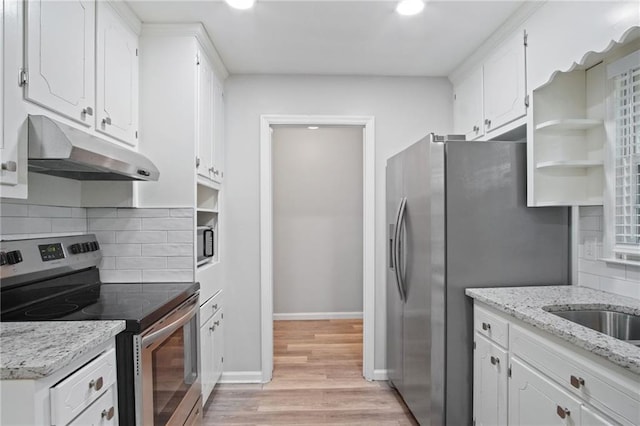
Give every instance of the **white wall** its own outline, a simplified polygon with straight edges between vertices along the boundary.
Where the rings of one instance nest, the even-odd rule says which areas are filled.
[[[603,210],[602,206],[580,207],[579,230],[578,269],[578,285],[579,285],[640,299],[640,266],[607,263],[598,259],[602,257],[603,251],[603,241],[604,231]]]
[[[345,127],[324,127],[313,130],[302,127],[276,127],[273,132],[273,210],[274,314],[290,314],[276,318],[300,318],[299,314],[362,313],[363,297],[363,128],[359,126]]]
[[[226,219],[225,282],[225,372],[256,372],[261,370],[260,349],[260,289],[259,168],[260,114],[371,115],[375,117],[376,162],[375,166],[376,258],[376,310],[375,361],[374,368],[381,369],[385,367],[385,192],[385,160],[430,132],[446,133],[452,130],[452,88],[447,78],[410,78],[319,76],[233,76],[226,80],[225,92],[227,129],[224,215]]]

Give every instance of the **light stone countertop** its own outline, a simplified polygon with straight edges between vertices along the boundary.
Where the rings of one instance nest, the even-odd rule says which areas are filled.
[[[515,287],[466,289],[466,295],[525,322],[537,328],[548,332],[588,351],[603,357],[628,370],[640,375],[640,347],[633,345],[580,325],[547,312],[543,308],[550,308],[556,311],[584,309],[603,309],[640,315],[640,300],[578,286],[551,286],[549,287]]]
[[[40,322],[0,322],[0,379],[4,380],[25,379],[37,379],[45,377],[70,364],[75,360],[93,349],[106,342],[125,328],[125,321],[44,321]]]

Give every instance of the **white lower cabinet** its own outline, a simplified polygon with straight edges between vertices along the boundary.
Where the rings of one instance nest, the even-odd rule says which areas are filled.
[[[486,426],[507,425],[507,373],[508,359],[506,351],[476,332],[475,337],[474,368],[474,391],[473,396],[475,426]]]
[[[206,404],[208,398],[219,380],[222,373],[223,357],[223,323],[224,319],[222,303],[222,291],[219,291],[216,295],[202,305],[200,312],[201,324],[200,331],[202,394],[202,405]]]
[[[580,416],[580,402],[562,390],[544,377],[517,359],[511,358],[511,380],[509,384],[509,412],[508,425],[544,425],[548,426],[557,425],[581,425]]]
[[[474,425],[528,425],[535,426],[567,425],[571,426],[640,425],[640,376],[628,371],[552,335],[476,302],[474,306],[474,382],[473,387]]]

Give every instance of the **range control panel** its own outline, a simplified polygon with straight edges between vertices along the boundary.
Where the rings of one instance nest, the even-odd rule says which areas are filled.
[[[98,241],[93,234],[84,235],[5,241],[0,242],[0,285],[4,287],[25,281],[45,271],[56,270],[66,271],[77,270],[97,266],[100,262],[102,255]]]

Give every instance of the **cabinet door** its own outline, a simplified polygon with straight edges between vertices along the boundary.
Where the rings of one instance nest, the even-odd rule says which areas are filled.
[[[97,86],[96,95],[96,129],[100,131],[132,145],[136,145],[138,126],[138,37],[120,17],[108,2],[100,1],[97,7],[97,43],[96,60],[97,64],[96,81]]]
[[[212,378],[214,387],[219,380],[223,371],[224,340],[224,318],[223,309],[221,308],[213,317],[215,329],[213,333],[213,374]]]
[[[471,140],[483,136],[485,127],[483,124],[483,98],[482,96],[483,84],[482,80],[483,72],[482,68],[479,68],[454,87],[454,134],[464,134],[467,140]]]
[[[198,152],[199,164],[197,168],[198,174],[209,179],[212,174],[212,164],[214,133],[214,76],[211,65],[203,54],[199,51],[198,68],[198,89],[197,93],[198,101]]]
[[[511,380],[509,384],[508,401],[508,421],[510,425],[534,426],[543,425],[547,426],[560,425],[567,425],[576,426],[581,424],[580,413],[581,406],[579,402],[547,379],[540,373],[535,371],[517,359],[511,358]]]
[[[526,114],[525,98],[526,94],[526,63],[524,37],[523,33],[518,33],[500,46],[487,60],[484,64],[484,101],[485,131],[489,133],[503,125],[522,117]]]
[[[474,418],[476,425],[494,426],[507,424],[507,364],[508,360],[507,352],[497,346],[479,334],[475,333],[474,368],[473,394]]]
[[[222,83],[216,79],[214,81],[214,108],[213,112],[214,126],[214,137],[212,158],[213,158],[212,164],[213,168],[211,178],[218,182],[222,182],[224,166],[224,154],[225,134],[224,123],[225,115],[224,96]]]
[[[213,317],[200,327],[200,342],[201,364],[201,380],[203,400],[203,404],[205,404],[213,388],[212,380],[213,374],[213,334]]]
[[[25,86],[25,98],[88,126],[92,125],[95,103],[94,95],[95,85],[94,79],[95,71],[95,2],[88,0],[35,0],[25,2],[27,13],[25,34],[26,38],[26,68],[28,72],[28,82]]]

